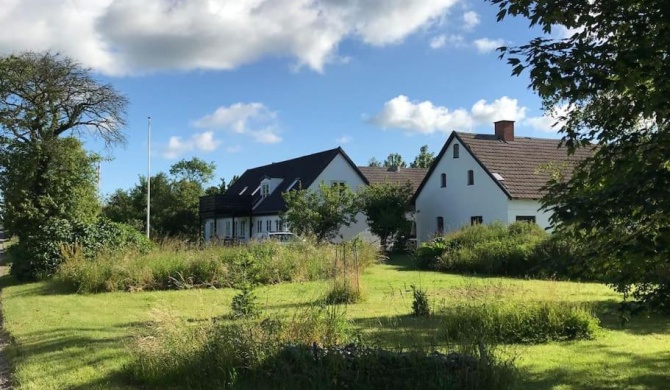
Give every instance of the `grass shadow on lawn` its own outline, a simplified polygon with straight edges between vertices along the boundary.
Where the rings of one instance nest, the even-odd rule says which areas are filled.
[[[600,320],[601,327],[612,331],[623,332],[636,335],[670,334],[670,316],[657,313],[646,313],[632,314],[620,311],[620,305],[621,301],[612,300],[589,303],[596,315]]]
[[[607,389],[619,389],[623,388],[638,389],[666,389],[670,383],[670,351],[662,353],[652,357],[640,355],[634,352],[623,352],[616,350],[611,346],[599,344],[595,345],[590,344],[577,344],[572,346],[576,354],[581,354],[593,356],[592,360],[585,364],[573,364],[568,367],[559,367],[543,368],[540,372],[521,369],[521,378],[524,378],[520,389],[545,389],[568,388],[574,390]]]
[[[394,270],[401,271],[417,271],[418,269],[413,258],[412,254],[404,254],[390,253],[387,257],[383,264],[387,265],[392,266]]]

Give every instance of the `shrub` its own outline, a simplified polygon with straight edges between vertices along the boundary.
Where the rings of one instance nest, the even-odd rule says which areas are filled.
[[[550,341],[556,341],[586,339],[593,339],[599,327],[599,321],[592,313],[583,307],[574,304],[541,302],[521,304],[489,303],[480,305],[466,304],[445,308],[440,313],[444,319],[442,324],[447,340],[483,340],[488,342],[511,343],[540,343]]]
[[[11,273],[20,280],[31,280],[52,276],[65,259],[64,252],[71,252],[81,251],[84,257],[90,259],[99,255],[104,252],[119,253],[128,250],[132,250],[142,253],[148,252],[154,246],[146,237],[132,227],[102,219],[94,223],[72,222],[62,219],[52,219],[39,228],[40,234],[26,237],[10,248],[9,255],[12,261]]]
[[[412,310],[413,316],[418,317],[425,317],[430,316],[431,312],[427,293],[425,289],[417,288],[413,285],[410,285],[413,292],[413,299]]]
[[[242,286],[240,293],[233,297],[231,305],[231,310],[234,317],[257,317],[261,311],[258,302],[258,297],[254,294],[252,284],[247,283]]]
[[[447,244],[443,237],[438,237],[426,243],[422,243],[417,250],[414,258],[417,266],[417,268],[426,270],[437,269],[437,263],[440,257],[447,249]]]
[[[325,304],[352,304],[360,302],[363,298],[360,289],[347,277],[335,280],[334,280],[330,289],[325,299]]]

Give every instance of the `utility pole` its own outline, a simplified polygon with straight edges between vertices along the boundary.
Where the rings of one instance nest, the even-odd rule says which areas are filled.
[[[150,238],[150,206],[151,188],[150,184],[151,174],[151,118],[149,115],[148,119],[147,140],[148,145],[147,148],[148,155],[147,153],[147,204],[146,227],[146,234],[147,238]]]

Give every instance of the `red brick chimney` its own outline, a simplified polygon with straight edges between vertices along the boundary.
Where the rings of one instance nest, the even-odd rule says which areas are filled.
[[[495,134],[498,138],[506,142],[514,141],[514,125],[515,121],[504,120],[494,122]]]

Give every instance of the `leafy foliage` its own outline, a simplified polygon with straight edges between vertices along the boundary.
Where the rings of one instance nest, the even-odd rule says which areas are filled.
[[[554,210],[553,221],[559,231],[589,246],[593,262],[602,270],[604,279],[618,291],[670,311],[670,201],[660,189],[670,186],[670,106],[666,103],[670,92],[670,74],[666,68],[670,47],[670,14],[663,0],[622,0],[600,1],[574,0],[490,0],[500,8],[498,19],[520,15],[549,33],[558,25],[570,29],[566,38],[535,38],[523,46],[501,49],[516,75],[528,70],[532,87],[543,100],[546,111],[559,113],[563,142],[571,153],[580,147],[591,148],[591,141],[599,145],[593,156],[579,165],[572,176],[550,182],[542,205]]]
[[[80,141],[74,138],[69,137],[36,143],[12,141],[0,152],[0,189],[3,194],[5,205],[2,211],[5,230],[23,240],[43,236],[39,227],[51,219],[65,219],[71,221],[89,222],[94,220],[99,212],[100,208],[96,194],[96,172],[93,165],[98,158],[85,152]]]
[[[369,227],[371,232],[380,237],[380,241],[383,247],[387,248],[394,238],[399,235],[408,234],[411,228],[411,221],[407,219],[407,214],[411,211],[410,199],[413,194],[411,183],[403,185],[388,183],[377,184],[366,187],[360,194],[360,202],[362,211],[366,216]]]
[[[435,158],[434,153],[428,152],[428,145],[423,145],[420,149],[420,154],[415,157],[414,161],[410,164],[410,168],[430,168]]]
[[[151,194],[152,212],[150,217],[152,236],[183,236],[195,239],[199,232],[199,197],[205,195],[204,183],[212,179],[215,168],[214,163],[207,163],[197,158],[189,160],[181,160],[171,166],[170,171],[171,177],[161,172],[151,178]],[[102,213],[111,220],[131,225],[142,230],[146,229],[146,207],[147,185],[145,177],[141,177],[140,182],[128,190],[117,189],[107,200]]]
[[[389,168],[395,167],[404,168],[407,166],[406,162],[405,162],[400,154],[396,153],[390,153],[387,157],[383,163],[383,166]]]
[[[368,166],[371,167],[381,167],[382,165],[382,163],[375,158],[373,156],[368,162]]]
[[[52,218],[39,227],[40,234],[26,236],[7,250],[12,261],[11,274],[21,280],[31,280],[42,277],[52,276],[63,262],[68,254],[78,253],[85,259],[91,260],[103,252],[122,252],[126,250],[134,250],[141,253],[149,251],[153,246],[144,235],[131,227],[102,219],[95,222],[70,221],[65,219]]]
[[[287,210],[283,217],[290,227],[292,231],[300,235],[313,235],[320,242],[334,239],[342,226],[349,226],[356,221],[356,215],[360,210],[356,194],[351,191],[348,186],[333,185],[329,186],[321,181],[318,191],[302,190],[293,190],[282,194],[287,206]]]

